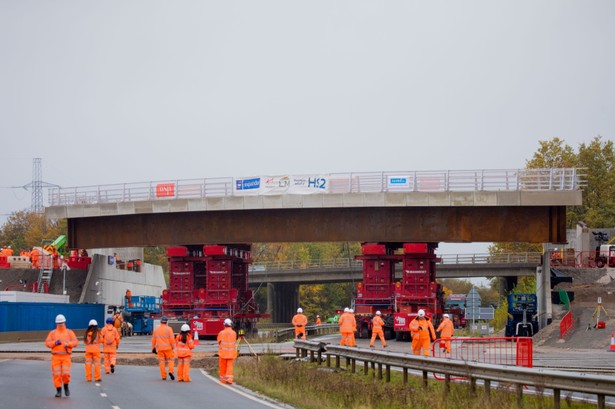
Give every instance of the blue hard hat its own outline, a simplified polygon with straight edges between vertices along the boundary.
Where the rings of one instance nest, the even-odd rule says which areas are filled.
[[[107,324],[113,324],[113,318],[107,318],[106,321]]]

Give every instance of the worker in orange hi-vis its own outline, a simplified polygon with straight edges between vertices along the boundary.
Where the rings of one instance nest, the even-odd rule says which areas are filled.
[[[237,334],[232,328],[232,321],[228,318],[224,320],[224,329],[217,334],[219,364],[219,378],[221,383],[233,384],[234,378],[233,372],[234,362],[237,356]]]
[[[127,308],[132,308],[132,293],[129,288],[128,290],[127,288],[125,295],[126,304],[125,304]]]
[[[183,324],[181,328],[181,333],[177,335],[176,339],[178,363],[178,382],[191,382],[190,373],[190,365],[192,354],[192,350],[195,346],[192,336],[190,333],[190,326],[187,324]]]
[[[115,372],[117,349],[120,343],[120,338],[119,331],[114,326],[114,322],[112,318],[107,318],[105,327],[101,331],[101,335],[103,339],[103,352],[105,373],[107,374]]]
[[[98,328],[97,320],[91,319],[84,335],[85,353],[85,368],[86,380],[91,383],[92,379],[92,366],[94,366],[94,379],[96,382],[101,381],[101,351],[100,346],[103,342],[103,338]]]
[[[7,248],[5,252],[5,255],[8,257],[12,257],[14,253],[14,251],[11,247],[10,245],[8,246],[7,247]]]
[[[173,330],[167,324],[168,318],[162,315],[160,325],[155,329],[152,335],[152,353],[158,354],[160,372],[162,380],[166,380],[167,376],[167,365],[168,367],[168,375],[172,381],[175,379],[174,372],[174,351],[176,344]]]
[[[322,321],[321,323],[321,319],[319,315],[316,316],[316,322],[315,320],[316,325],[321,325]]]
[[[308,322],[307,317],[303,313],[303,308],[298,308],[296,313],[293,317],[291,322],[295,328],[295,338],[299,338],[305,340],[306,340],[306,331],[307,333],[306,326]]]
[[[78,341],[74,332],[66,327],[66,319],[64,315],[58,314],[55,319],[56,329],[52,330],[48,335],[45,342],[46,347],[51,348],[52,357],[51,360],[51,366],[53,378],[53,382],[56,389],[55,397],[61,397],[62,391],[62,385],[64,385],[65,396],[70,396],[69,385],[71,378],[71,357],[72,349],[78,346]]]
[[[375,341],[377,335],[381,341],[383,347],[386,348],[387,346],[384,336],[383,330],[384,322],[381,317],[381,312],[376,310],[376,314],[372,320],[372,334],[370,342],[370,347],[375,347]]]
[[[38,249],[34,248],[33,248],[30,253],[30,260],[34,268],[40,268],[39,261],[39,253]]]
[[[412,351],[414,355],[420,355],[421,351],[424,356],[431,356],[430,350],[431,340],[436,338],[434,328],[429,318],[425,316],[425,310],[420,309],[416,318],[412,320],[409,326],[412,338]]]
[[[352,319],[349,313],[349,308],[344,308],[344,312],[339,316],[338,322],[340,329],[341,336],[340,345],[343,346],[350,346],[350,338],[352,334],[353,330]]]
[[[351,307],[348,312],[349,312],[349,314],[352,326],[352,330],[350,334],[349,335],[349,344],[348,346],[356,347],[357,345],[356,346],[355,334],[357,330],[356,319],[354,313],[354,311]]]
[[[440,348],[443,349],[447,353],[451,353],[451,343],[450,339],[451,339],[454,333],[454,325],[450,318],[448,314],[443,314],[443,320],[435,331],[440,332],[440,339],[441,337]]]

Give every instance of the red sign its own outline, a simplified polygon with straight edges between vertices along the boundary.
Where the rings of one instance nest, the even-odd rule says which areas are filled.
[[[156,187],[156,197],[174,197],[175,195],[175,184],[173,183],[165,183],[161,184],[157,184]]]

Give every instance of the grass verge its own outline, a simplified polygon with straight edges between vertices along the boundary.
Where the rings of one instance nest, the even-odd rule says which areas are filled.
[[[514,393],[514,385],[492,389],[490,397],[487,399],[482,388],[478,387],[476,396],[471,396],[469,386],[462,383],[452,383],[448,394],[444,394],[444,382],[431,379],[427,388],[423,387],[421,378],[410,376],[408,385],[403,384],[401,374],[393,372],[391,382],[387,383],[376,378],[371,370],[367,376],[361,371],[355,374],[298,361],[285,361],[273,356],[265,356],[258,362],[254,359],[240,359],[236,368],[236,381],[243,386],[298,408],[307,409],[364,409],[428,408],[432,409],[491,408],[498,409],[518,407]],[[523,408],[553,408],[553,401],[550,396],[537,396],[523,395]],[[589,404],[574,402],[562,395],[562,408],[590,408],[595,406]]]

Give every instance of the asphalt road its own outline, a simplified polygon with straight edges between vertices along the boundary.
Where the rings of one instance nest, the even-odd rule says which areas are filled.
[[[157,367],[119,365],[114,375],[103,375],[102,382],[85,382],[84,364],[73,364],[71,370],[70,397],[56,398],[52,381],[49,361],[15,360],[1,360],[0,365],[0,408],[13,409],[47,408],[82,409],[145,409],[174,407],[183,408],[193,408],[208,407],[234,409],[289,408],[289,406],[280,405],[261,399],[256,395],[236,385],[230,386],[224,385],[194,367],[191,371],[192,382],[186,383],[160,379]]]

